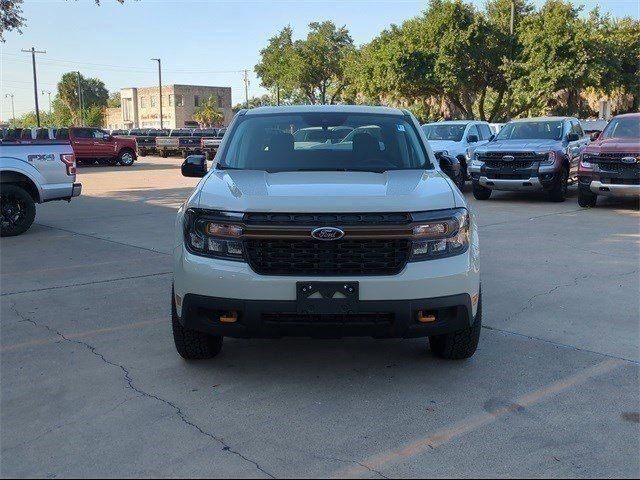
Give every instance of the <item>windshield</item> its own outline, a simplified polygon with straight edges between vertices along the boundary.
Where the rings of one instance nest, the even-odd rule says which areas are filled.
[[[514,122],[506,124],[500,131],[495,139],[500,140],[540,139],[554,140],[558,141],[562,139],[563,129],[563,121],[528,121],[526,122]]]
[[[222,153],[219,163],[219,168],[227,168],[278,171],[342,171],[349,170],[383,172],[389,170],[432,168],[413,126],[400,116],[365,114],[310,113],[306,114],[278,114],[241,117],[240,122],[232,132],[228,148]],[[299,131],[318,126],[326,135],[313,135],[316,140],[309,140],[305,133],[303,141],[296,141],[296,135]],[[339,130],[343,133],[352,129],[351,133],[338,142],[332,142],[330,132]],[[338,127],[349,127],[346,130]]]
[[[634,116],[627,117],[614,118],[605,129],[602,134],[601,138],[619,138],[640,140],[640,117]]]
[[[440,123],[438,124],[427,124],[422,127],[428,140],[435,141],[440,140],[460,142],[461,141],[467,124],[448,124]]]

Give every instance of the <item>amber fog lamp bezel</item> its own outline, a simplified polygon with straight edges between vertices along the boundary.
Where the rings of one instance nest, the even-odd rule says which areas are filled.
[[[208,236],[219,237],[224,237],[237,238],[242,236],[243,231],[242,227],[236,225],[217,223],[219,222],[207,222],[204,227],[204,231]]]

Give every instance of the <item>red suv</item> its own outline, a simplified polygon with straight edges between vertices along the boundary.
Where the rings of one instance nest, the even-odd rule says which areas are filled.
[[[112,165],[119,164],[125,166],[132,166],[137,157],[137,146],[135,138],[114,137],[107,132],[98,128],[88,127],[71,127],[59,129],[56,133],[56,139],[61,140],[69,140],[73,148],[76,159],[80,162],[95,161]]]
[[[640,197],[640,113],[618,115],[612,119],[595,141],[586,147],[581,156],[578,172],[579,181],[578,202],[581,207],[595,207],[598,195],[621,197]]]

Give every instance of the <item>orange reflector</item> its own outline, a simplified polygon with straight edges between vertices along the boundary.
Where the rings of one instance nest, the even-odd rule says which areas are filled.
[[[472,305],[475,306],[478,304],[479,296],[478,294],[474,294],[471,299],[472,301]]]
[[[234,323],[238,320],[238,315],[236,311],[230,311],[225,314],[220,316],[220,322],[225,323]]]
[[[178,307],[181,307],[182,303],[182,298],[178,295],[176,293],[175,298],[175,302]]]
[[[418,321],[421,323],[431,323],[436,321],[436,316],[427,312],[419,311],[418,314]]]

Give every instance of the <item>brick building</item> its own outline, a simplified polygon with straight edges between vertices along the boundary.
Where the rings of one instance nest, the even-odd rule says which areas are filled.
[[[193,119],[193,115],[199,106],[212,96],[216,98],[219,107],[224,114],[224,125],[228,125],[232,118],[231,87],[184,85],[162,85],[163,128],[197,127],[198,123]],[[121,89],[121,107],[114,109],[108,109],[105,113],[104,127],[110,129],[149,128],[160,128],[160,114],[159,87],[142,87],[140,88],[127,88]]]

